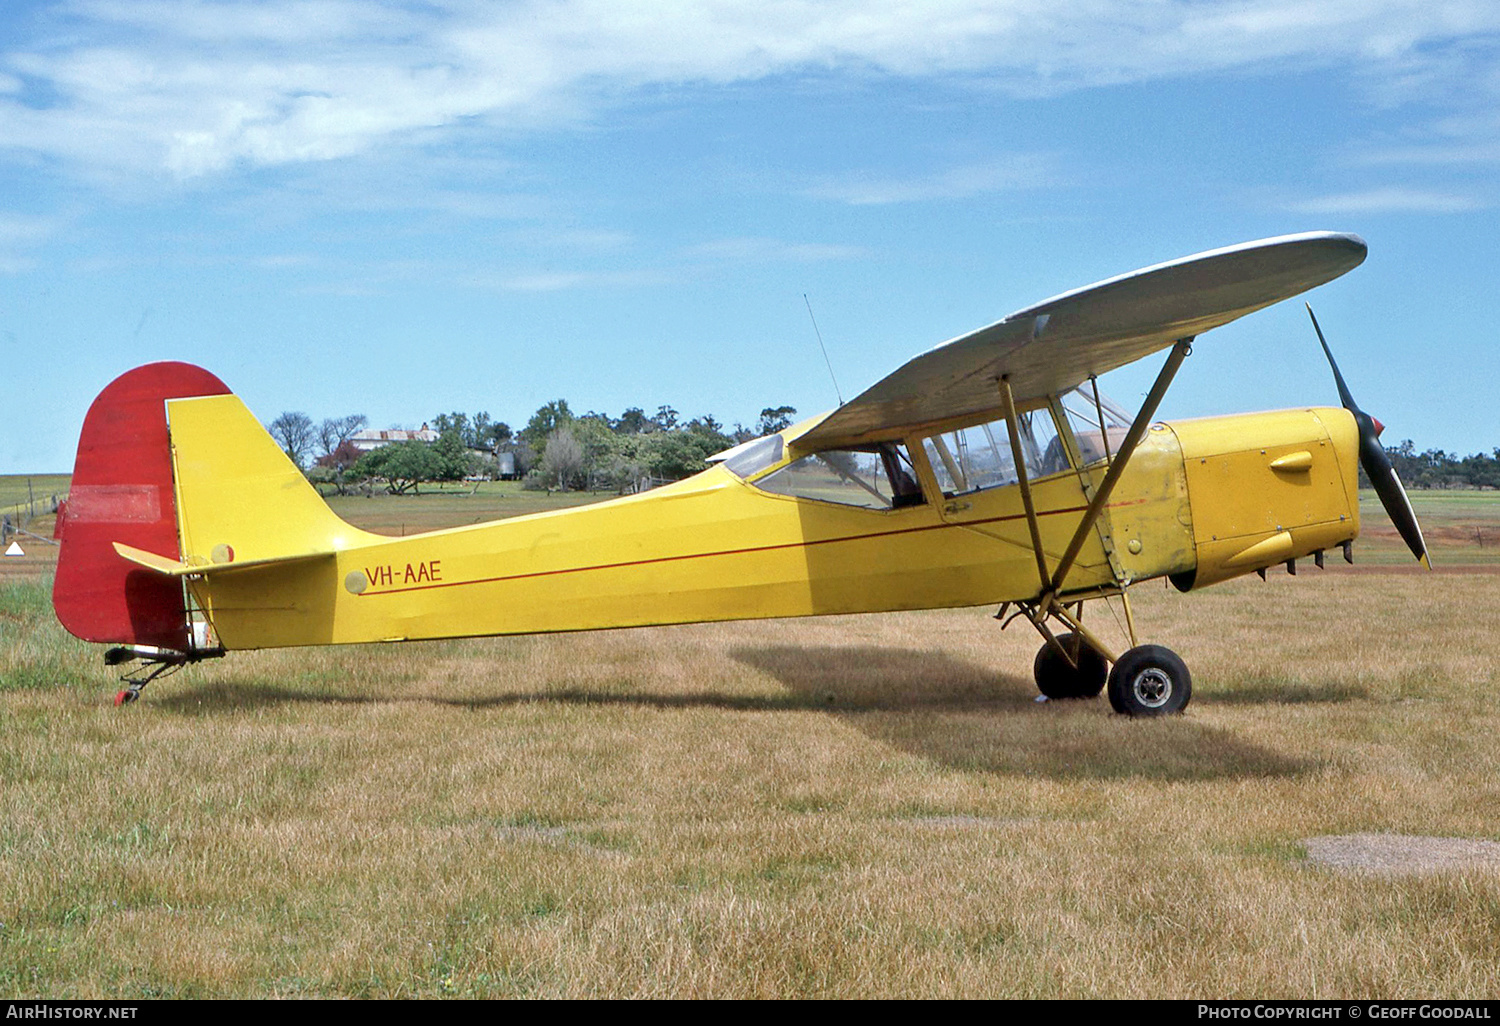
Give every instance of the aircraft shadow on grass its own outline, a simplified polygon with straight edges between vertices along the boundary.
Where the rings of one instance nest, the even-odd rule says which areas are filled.
[[[731,712],[822,712],[842,720],[873,739],[910,754],[967,771],[1064,779],[1142,778],[1176,780],[1295,776],[1316,768],[1313,760],[1292,757],[1244,740],[1223,729],[1193,722],[1192,716],[1123,725],[1101,701],[1035,703],[1031,681],[959,659],[946,652],[866,646],[785,646],[736,647],[727,653],[734,661],[768,676],[784,689],[778,693],[738,694],[717,690],[710,678],[702,691],[673,693],[643,690],[540,689],[479,696],[341,694],[319,683],[296,686],[238,677],[162,696],[153,705],[181,715],[205,715],[291,703],[350,704],[404,702],[481,710],[536,703],[665,708],[716,708]]]
[[[1223,729],[1193,722],[1191,716],[1123,724],[1102,701],[1035,702],[1032,681],[935,652],[868,648],[788,646],[734,650],[731,656],[774,677],[792,693],[808,695],[862,733],[905,752],[963,770],[1064,779],[1105,779],[1127,777],[1173,780],[1295,776],[1316,768],[1312,760],[1292,757],[1246,741]],[[830,681],[847,681],[856,666],[861,668],[857,685],[831,685]]]
[[[1363,685],[1346,683],[1328,684],[1289,681],[1263,680],[1253,682],[1228,690],[1205,694],[1201,700],[1208,704],[1233,706],[1310,704],[1315,703],[1343,703],[1371,698],[1370,689]]]
[[[1030,683],[1018,677],[996,677],[988,668],[960,661],[945,652],[904,650],[876,647],[831,647],[775,646],[767,648],[738,647],[729,653],[737,662],[775,678],[786,690],[773,693],[736,693],[718,689],[714,680],[706,674],[702,691],[670,692],[624,687],[618,690],[607,688],[554,687],[463,697],[448,695],[347,694],[321,682],[281,683],[242,674],[158,696],[153,704],[174,713],[201,714],[290,703],[354,704],[408,702],[480,709],[549,702],[583,705],[629,705],[662,708],[718,708],[741,711],[800,711],[832,708],[840,712],[907,712],[925,709],[1026,709],[1032,704]]]

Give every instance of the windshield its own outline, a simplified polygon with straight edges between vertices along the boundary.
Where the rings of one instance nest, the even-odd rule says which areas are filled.
[[[781,461],[784,449],[783,440],[780,434],[774,434],[748,441],[709,458],[710,462],[722,462],[727,469],[741,478],[746,479],[763,469]]]

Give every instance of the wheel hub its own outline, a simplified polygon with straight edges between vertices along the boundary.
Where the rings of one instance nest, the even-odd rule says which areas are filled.
[[[1169,675],[1159,669],[1153,667],[1144,670],[1136,675],[1132,683],[1132,688],[1135,698],[1144,706],[1150,708],[1161,708],[1171,699],[1172,685]]]

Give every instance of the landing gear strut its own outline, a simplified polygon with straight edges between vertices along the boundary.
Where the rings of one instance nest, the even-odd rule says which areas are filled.
[[[210,658],[220,658],[225,654],[224,649],[193,649],[186,652],[145,646],[122,646],[107,650],[103,658],[107,666],[117,666],[139,659],[141,664],[122,675],[119,680],[127,686],[116,694],[114,701],[116,708],[136,702],[142,690],[150,683],[160,677],[170,675],[188,664]]]
[[[1047,642],[1042,645],[1034,660],[1034,678],[1040,692],[1049,699],[1084,698],[1095,698],[1104,688],[1108,674],[1108,663],[1104,656],[1089,644],[1077,632],[1068,632],[1058,636],[1055,643]]]
[[[1002,627],[1024,615],[1046,639],[1033,661],[1034,678],[1040,692],[1048,699],[1093,698],[1107,686],[1111,706],[1118,713],[1138,718],[1180,713],[1190,701],[1192,684],[1190,673],[1181,658],[1164,646],[1148,644],[1133,647],[1116,657],[1081,624],[1081,605],[1070,608],[1054,604],[1043,613],[1035,603],[1017,602],[1018,612],[1003,621]],[[1073,629],[1055,635],[1047,626],[1049,618]],[[1134,640],[1133,621],[1126,608],[1131,639]]]

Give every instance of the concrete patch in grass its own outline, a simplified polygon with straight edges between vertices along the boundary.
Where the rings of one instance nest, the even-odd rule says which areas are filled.
[[[1416,874],[1483,869],[1500,872],[1500,842],[1461,838],[1391,834],[1355,834],[1307,838],[1304,842],[1310,862],[1344,872],[1375,874]]]

